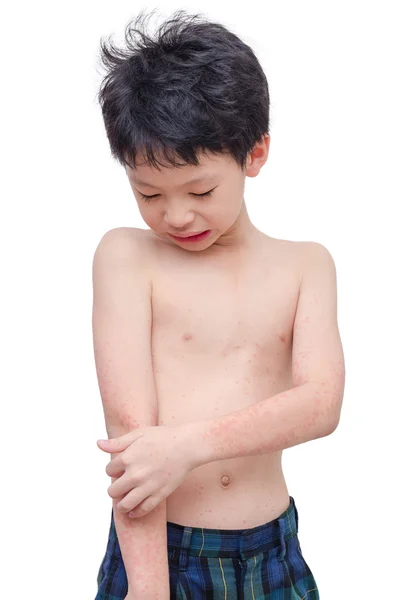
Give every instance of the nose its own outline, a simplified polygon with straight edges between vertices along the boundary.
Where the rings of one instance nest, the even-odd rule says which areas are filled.
[[[186,214],[186,210],[184,211],[178,210],[180,211],[174,210],[172,211],[168,210],[164,216],[165,221],[169,227],[173,229],[176,232],[180,230],[182,231],[189,227],[194,220],[194,216],[191,212]]]

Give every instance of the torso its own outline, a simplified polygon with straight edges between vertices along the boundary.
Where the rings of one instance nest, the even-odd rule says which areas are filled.
[[[252,248],[241,253],[226,253],[215,258],[200,252],[188,252],[153,235],[150,230],[134,230],[145,240],[150,256],[152,284],[152,345],[153,367],[158,400],[158,425],[176,425],[191,421],[214,418],[243,408],[292,387],[291,371],[292,333],[299,291],[300,272],[299,249],[301,243],[272,238],[260,232]],[[196,527],[227,529],[246,529],[269,522],[280,515],[289,505],[289,494],[282,470],[281,452],[216,461],[195,468],[166,500],[168,521]]]

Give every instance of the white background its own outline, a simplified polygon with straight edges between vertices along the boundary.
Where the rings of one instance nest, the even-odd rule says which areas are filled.
[[[396,326],[396,170],[396,25],[391,1],[265,1],[245,3],[211,2],[177,4],[70,0],[66,3],[38,1],[4,5],[1,17],[1,244],[2,484],[1,536],[3,549],[1,595],[8,599],[89,600],[95,597],[97,572],[106,548],[111,509],[105,466],[111,459],[95,445],[106,433],[93,356],[91,322],[92,296],[91,266],[95,247],[106,230],[120,226],[145,227],[123,169],[111,157],[96,96],[100,78],[97,62],[100,37],[112,34],[121,43],[125,24],[143,8],[157,8],[165,18],[178,8],[199,12],[231,28],[255,50],[268,78],[271,98],[271,144],[269,160],[257,178],[247,179],[246,198],[250,218],[264,233],[285,239],[318,241],[327,247],[335,260],[338,278],[338,319],[346,363],[346,387],[341,422],[333,435],[285,450],[282,461],[288,488],[298,507],[301,546],[318,584],[322,600],[397,598],[393,486],[395,482]]]

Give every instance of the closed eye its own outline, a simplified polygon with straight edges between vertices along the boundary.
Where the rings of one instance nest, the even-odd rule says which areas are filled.
[[[150,200],[151,199],[156,197],[160,195],[159,194],[151,195],[152,196],[145,195],[140,192],[139,192],[144,200],[145,202],[149,202]],[[211,196],[213,191],[216,188],[213,188],[213,189],[209,191],[202,194],[196,194],[192,193],[192,195],[202,197]]]

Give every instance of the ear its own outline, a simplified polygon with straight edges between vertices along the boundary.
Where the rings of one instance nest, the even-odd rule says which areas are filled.
[[[246,171],[246,176],[251,177],[256,177],[259,173],[261,169],[266,162],[268,158],[270,143],[270,135],[265,133],[262,139],[254,148],[249,154],[248,157]]]

